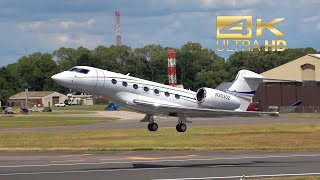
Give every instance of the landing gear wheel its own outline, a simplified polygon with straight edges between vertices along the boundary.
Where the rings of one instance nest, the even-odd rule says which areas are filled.
[[[187,128],[186,124],[182,124],[184,123],[180,124],[180,132],[184,132],[188,129]]]
[[[152,131],[150,125],[151,127],[151,123],[149,123],[148,126],[148,130],[151,131]]]
[[[179,125],[181,124],[177,124],[176,127],[177,132],[181,132],[180,129]]]
[[[180,124],[177,124],[176,129],[178,132],[184,132],[188,129],[187,128],[186,124],[182,123],[178,123]]]
[[[149,123],[148,126],[148,130],[151,131],[157,131],[158,127],[157,123]]]

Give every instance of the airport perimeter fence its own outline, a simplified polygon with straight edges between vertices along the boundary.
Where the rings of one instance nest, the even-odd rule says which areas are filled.
[[[320,113],[320,106],[301,106],[297,107],[294,111],[294,113]],[[286,109],[284,108],[288,108],[288,106],[282,106],[281,105],[280,110]]]

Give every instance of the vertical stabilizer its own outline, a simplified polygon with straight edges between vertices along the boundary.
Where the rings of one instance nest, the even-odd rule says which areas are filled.
[[[235,79],[231,84],[226,90],[226,92],[233,95],[238,97],[239,98],[241,102],[241,107],[240,105],[239,110],[246,111],[258,87],[260,83],[264,83],[263,82],[264,77],[258,74],[248,70],[240,70],[237,75]]]

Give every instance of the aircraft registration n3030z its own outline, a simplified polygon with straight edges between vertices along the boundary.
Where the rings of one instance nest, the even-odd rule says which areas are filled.
[[[279,112],[246,111],[260,83],[270,79],[265,78],[259,74],[246,70],[240,70],[235,79],[227,88],[221,90],[203,87],[195,91],[188,90],[137,78],[131,76],[86,66],[76,66],[67,71],[62,72],[52,76],[53,80],[64,87],[83,92],[104,96],[121,106],[140,112],[147,114],[140,122],[149,122],[148,127],[148,131],[156,131],[158,126],[154,119],[154,115],[171,116],[178,117],[178,122],[176,128],[177,132],[185,132],[187,129],[186,123],[190,122],[187,118],[196,117],[206,117],[253,116],[259,116],[263,114],[275,115],[275,114],[291,112],[302,103],[300,101]]]

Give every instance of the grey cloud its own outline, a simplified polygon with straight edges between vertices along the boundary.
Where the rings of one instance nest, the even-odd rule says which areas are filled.
[[[0,34],[0,49],[1,59],[8,59],[36,51],[51,52],[61,46],[76,47],[82,45],[86,47],[93,48],[98,45],[111,45],[115,42],[114,9],[121,9],[121,27],[123,43],[133,47],[139,47],[153,43],[171,47],[178,47],[189,41],[201,42],[203,46],[211,49],[215,49],[215,19],[217,15],[250,15],[268,20],[280,17],[286,18],[284,22],[279,24],[279,28],[285,32],[289,47],[304,47],[311,44],[314,48],[320,48],[319,43],[314,41],[318,36],[313,30],[320,29],[320,24],[313,22],[311,17],[319,18],[318,1],[311,0],[311,4],[289,0],[281,1],[271,0],[267,1],[249,0],[236,1],[220,0],[161,0],[114,1],[98,0],[57,0],[53,1],[39,0],[1,0],[0,5]],[[305,41],[295,40],[297,36],[303,37]],[[266,38],[271,37],[270,33],[265,32]],[[303,22],[303,18],[309,18],[309,22]],[[306,29],[313,31],[304,35]],[[226,53],[219,53],[225,57]]]

